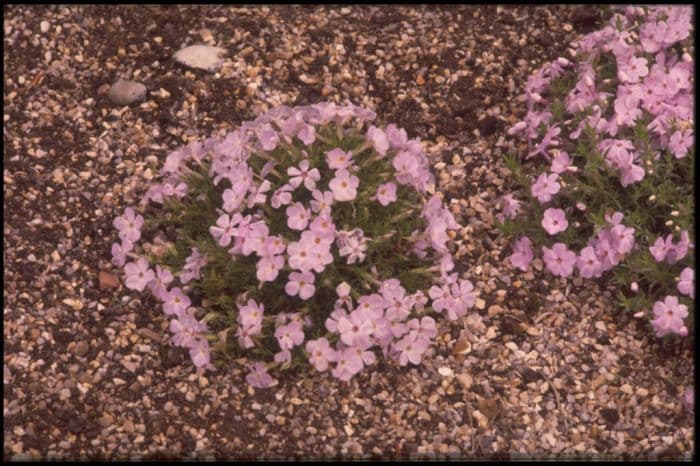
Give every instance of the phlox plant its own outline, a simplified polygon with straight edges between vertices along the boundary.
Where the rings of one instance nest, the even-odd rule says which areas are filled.
[[[636,313],[637,317],[648,316],[657,336],[688,334],[694,309],[694,140],[694,69],[691,54],[692,7],[670,6],[666,7],[628,7],[612,16],[607,26],[578,40],[574,62],[561,58],[542,67],[530,77],[526,85],[527,115],[508,132],[527,140],[528,151],[522,158],[511,153],[506,162],[520,189],[502,197],[500,218],[503,231],[515,237],[510,263],[525,272],[535,256],[541,256],[548,273],[562,277],[578,276],[614,284],[622,308]]]
[[[345,381],[376,361],[379,354],[402,365],[418,364],[437,334],[436,319],[442,314],[452,321],[465,314],[476,300],[472,283],[457,276],[447,245],[450,231],[460,227],[434,191],[434,180],[419,139],[408,139],[406,132],[390,123],[384,130],[370,124],[375,113],[350,104],[321,103],[303,107],[277,107],[227,135],[194,142],[169,154],[138,208],[128,207],[114,222],[120,241],[113,244],[113,262],[124,269],[126,288],[138,291],[150,290],[169,320],[173,344],[187,348],[196,367],[212,369],[228,361],[248,361],[247,383],[260,388],[277,384],[269,371],[310,366]]]

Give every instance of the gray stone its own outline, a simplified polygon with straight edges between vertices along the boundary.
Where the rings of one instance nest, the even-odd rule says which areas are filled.
[[[141,83],[120,79],[109,88],[108,95],[109,99],[116,104],[121,105],[128,105],[142,99],[146,96],[146,87]]]
[[[176,61],[182,64],[193,68],[197,68],[209,71],[217,71],[221,66],[223,61],[220,57],[228,51],[224,48],[206,45],[193,45],[182,49],[175,53],[173,57]]]

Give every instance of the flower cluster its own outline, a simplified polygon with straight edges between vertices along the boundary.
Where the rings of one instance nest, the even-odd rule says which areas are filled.
[[[139,291],[148,288],[163,305],[163,311],[171,320],[172,343],[187,348],[197,368],[210,368],[222,361],[211,354],[273,359],[252,361],[246,381],[256,387],[269,387],[277,382],[268,372],[273,367],[287,368],[306,361],[319,371],[329,370],[334,377],[346,381],[376,361],[378,352],[402,365],[419,363],[437,334],[436,316],[442,313],[451,321],[463,316],[476,300],[473,284],[453,272],[454,264],[448,248],[449,231],[460,227],[434,191],[434,181],[419,139],[409,139],[405,131],[391,124],[384,130],[370,124],[375,113],[356,106],[322,103],[304,107],[273,109],[226,135],[192,143],[168,155],[155,183],[146,192],[142,206],[150,216],[146,221],[130,207],[114,221],[122,243],[115,243],[112,251],[115,265],[124,267],[127,288]],[[151,255],[137,254],[134,247],[143,233],[166,236],[169,248],[144,247]]]
[[[584,36],[577,44],[574,62],[563,57],[542,67],[528,79],[525,89],[527,115],[507,132],[527,140],[526,164],[544,160],[544,169],[529,179],[515,156],[506,161],[530,203],[516,199],[517,192],[503,195],[499,217],[505,231],[517,236],[509,262],[525,272],[535,256],[534,243],[541,247],[543,263],[551,274],[562,277],[573,276],[575,269],[583,279],[595,279],[614,269],[614,282],[622,287],[619,297],[625,308],[653,310],[652,326],[660,337],[671,333],[686,336],[690,326],[683,323],[694,296],[694,259],[688,252],[693,246],[694,90],[693,61],[687,47],[692,28],[692,7],[680,6],[660,7],[627,7],[611,16],[608,26]]]

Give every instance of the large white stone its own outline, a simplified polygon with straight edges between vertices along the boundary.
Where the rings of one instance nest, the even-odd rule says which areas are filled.
[[[184,65],[209,71],[215,71],[220,68],[223,62],[221,56],[228,52],[224,48],[206,45],[193,45],[182,49],[175,53],[173,57],[176,61]]]

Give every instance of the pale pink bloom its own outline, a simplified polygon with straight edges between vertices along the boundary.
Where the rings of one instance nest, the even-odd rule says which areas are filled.
[[[163,295],[163,310],[166,315],[182,315],[186,313],[187,309],[191,304],[190,298],[178,287],[173,287],[171,290]]]
[[[531,192],[534,197],[536,197],[541,204],[547,203],[551,200],[553,195],[559,192],[561,188],[560,184],[557,181],[560,175],[554,174],[548,175],[545,171],[538,178],[531,188]]]
[[[366,135],[367,140],[372,143],[373,147],[380,156],[385,156],[387,151],[389,148],[389,143],[386,135],[384,131],[372,125],[368,129]]]
[[[205,266],[208,262],[207,256],[200,253],[198,248],[195,247],[191,249],[191,255],[188,256],[179,277],[181,283],[185,284],[194,279],[201,279],[201,268]]]
[[[679,280],[677,287],[680,293],[689,296],[694,299],[694,271],[691,267],[687,267],[682,270],[680,275]]]
[[[122,238],[121,243],[113,243],[111,251],[112,255],[112,262],[119,267],[123,267],[125,263],[126,259],[128,253],[133,250],[133,242],[123,239]]]
[[[192,346],[190,346],[189,353],[195,367],[200,368],[205,367],[210,365],[210,350],[208,342],[203,338],[198,338]]]
[[[303,300],[307,300],[313,296],[315,292],[315,288],[314,284],[315,278],[314,274],[310,272],[304,272],[300,273],[296,272],[291,272],[289,275],[289,280],[285,287],[286,293],[290,296],[295,296],[298,294],[299,298]]]
[[[658,300],[654,305],[653,309],[655,317],[651,322],[656,332],[657,337],[661,337],[673,333],[683,336],[687,336],[688,330],[683,321],[688,315],[688,308],[683,304],[679,304],[677,296],[666,296],[663,302]]]
[[[256,134],[263,150],[267,151],[271,151],[275,149],[278,143],[279,139],[276,131],[272,127],[269,123],[265,123],[257,127]]]
[[[126,277],[125,282],[125,286],[130,289],[138,291],[143,291],[147,284],[155,278],[155,273],[150,269],[147,261],[143,258],[139,258],[136,262],[132,262],[125,265],[124,269]]]
[[[308,159],[303,159],[300,163],[298,168],[296,167],[290,167],[287,169],[287,173],[290,177],[288,184],[295,189],[302,183],[310,191],[314,190],[316,186],[316,181],[320,180],[320,173],[317,168],[309,169],[310,163]]]
[[[335,177],[329,182],[329,186],[333,193],[335,201],[350,201],[355,199],[357,195],[357,188],[359,184],[359,177],[352,175],[346,170],[342,169],[335,172]]]
[[[123,240],[125,239],[133,243],[139,240],[141,235],[141,231],[144,221],[143,216],[137,215],[132,207],[127,207],[123,215],[114,219],[113,224],[118,230],[119,237]]]
[[[263,363],[257,362],[253,366],[250,372],[246,377],[246,382],[252,386],[256,388],[267,388],[273,386],[277,384],[277,380],[270,376],[267,372],[267,368]]]
[[[148,287],[156,298],[162,301],[165,294],[169,290],[167,290],[166,286],[173,281],[174,278],[172,273],[166,268],[161,268],[160,265],[155,265],[155,278],[148,283]]]
[[[347,264],[353,264],[356,262],[363,262],[365,258],[366,244],[366,240],[363,238],[359,238],[355,236],[350,236],[347,240],[344,246],[339,249],[339,255],[343,257],[347,256]]]
[[[291,353],[288,349],[284,349],[274,355],[274,361],[280,363],[287,363],[291,362]]]
[[[362,370],[363,366],[362,360],[355,350],[351,348],[346,348],[337,351],[337,359],[336,366],[332,371],[332,375],[342,381],[349,381],[354,375]]]
[[[287,205],[291,203],[292,199],[291,191],[293,191],[293,189],[289,184],[285,184],[276,190],[271,197],[271,206],[277,210],[281,205]]]
[[[514,243],[513,253],[509,257],[511,264],[523,271],[527,271],[530,263],[533,258],[533,252],[531,248],[531,243],[528,237],[523,237]]]
[[[423,338],[417,338],[417,335],[413,331],[400,340],[394,345],[395,349],[400,352],[399,363],[401,366],[405,366],[409,361],[413,364],[420,364],[422,357],[422,355],[428,347],[427,341]]]
[[[302,124],[301,128],[297,134],[297,137],[307,146],[312,145],[316,138],[315,128],[312,125],[306,124]]]
[[[677,160],[685,157],[688,153],[689,148],[691,148],[693,144],[693,132],[691,128],[685,131],[676,131],[671,137],[669,141],[668,148]]]
[[[567,170],[571,163],[571,160],[569,156],[566,152],[561,151],[560,153],[553,158],[551,164],[551,168],[550,168],[553,173],[560,174]]]
[[[273,236],[267,236],[265,239],[262,247],[258,253],[262,257],[270,257],[284,253],[286,246],[283,237],[277,235]]]
[[[227,213],[231,213],[239,209],[243,202],[245,198],[248,188],[246,184],[240,183],[242,184],[237,184],[230,188],[225,189],[222,195],[223,201],[223,208]]]
[[[339,319],[349,316],[348,315],[347,311],[339,307],[338,307],[331,312],[330,316],[326,319],[325,324],[326,329],[331,332],[337,332],[337,328]]]
[[[287,247],[288,259],[288,263],[291,268],[305,272],[311,271],[315,263],[315,257],[312,253],[313,248],[311,244],[303,242],[292,242]]]
[[[288,217],[287,221],[287,225],[292,229],[297,230],[304,230],[308,225],[311,214],[300,202],[296,202],[290,206],[286,208],[286,213]]]
[[[256,186],[253,182],[252,184],[251,182],[250,193],[248,198],[247,207],[252,209],[255,204],[262,204],[266,202],[266,197],[265,193],[268,192],[271,187],[271,183],[267,180],[263,180],[261,184]]]
[[[256,267],[256,276],[260,282],[270,282],[276,279],[280,271],[284,266],[285,261],[283,256],[278,255],[276,256],[270,256],[264,257],[257,262]]]
[[[229,245],[234,234],[236,225],[241,221],[241,217],[238,213],[231,216],[224,214],[217,219],[216,225],[209,228],[210,233],[217,241],[220,246],[225,247]]]
[[[194,345],[198,336],[202,333],[208,331],[207,323],[199,322],[190,311],[186,313],[179,315],[177,319],[172,319],[169,326],[170,332],[174,334],[171,338],[172,342],[177,346],[189,348]]]
[[[325,337],[308,341],[305,348],[308,354],[309,362],[319,371],[324,371],[328,369],[328,363],[336,361],[337,359],[336,351],[331,347],[328,341]]]
[[[333,193],[329,191],[322,192],[318,190],[314,190],[312,193],[313,200],[310,201],[311,210],[317,213],[330,215],[331,207],[334,200]]]
[[[407,326],[415,333],[416,339],[423,339],[429,342],[437,335],[437,332],[435,320],[429,316],[425,316],[421,318],[420,323],[417,318],[412,319],[407,322]]]
[[[550,235],[554,235],[560,232],[565,231],[568,226],[568,222],[566,218],[565,213],[562,209],[549,208],[545,210],[541,224],[545,230]]]
[[[370,338],[370,334],[372,329],[369,321],[363,314],[353,310],[348,317],[342,317],[338,320],[337,331],[340,333],[341,341],[349,346],[358,345]]]
[[[658,237],[653,245],[649,249],[650,253],[657,262],[660,262],[664,260],[668,252],[668,246],[662,237]]]
[[[279,345],[282,350],[291,350],[293,347],[302,343],[304,339],[304,335],[301,324],[295,321],[292,321],[287,324],[277,328],[274,334],[278,341]]]
[[[512,193],[509,193],[502,196],[501,198],[503,214],[506,218],[515,218],[520,209],[521,201],[515,199]]]
[[[580,254],[577,258],[577,264],[581,277],[585,278],[600,277],[602,273],[602,266],[593,247],[587,246],[581,250]]]
[[[551,249],[543,246],[543,259],[547,268],[553,275],[567,277],[573,272],[574,265],[576,261],[576,254],[573,252],[568,250],[565,244],[561,243],[555,243]]]
[[[347,169],[351,162],[352,152],[346,152],[339,148],[334,148],[326,153],[326,160],[329,168],[333,170]]]
[[[390,182],[379,186],[376,196],[377,200],[382,206],[386,206],[391,203],[397,201],[396,190],[396,183]]]

